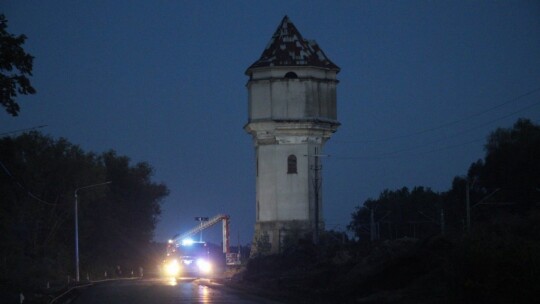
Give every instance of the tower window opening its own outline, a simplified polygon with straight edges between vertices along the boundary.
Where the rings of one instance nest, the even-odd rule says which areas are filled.
[[[287,173],[290,174],[296,174],[297,172],[297,159],[295,155],[289,155],[287,161]]]
[[[293,72],[289,72],[285,74],[285,78],[294,79],[298,78],[297,74]]]

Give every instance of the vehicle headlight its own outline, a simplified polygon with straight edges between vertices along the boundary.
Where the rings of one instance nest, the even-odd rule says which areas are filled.
[[[170,276],[175,276],[179,274],[180,270],[180,266],[177,260],[172,260],[165,263],[164,268],[165,275]]]
[[[196,264],[199,270],[204,273],[208,273],[211,272],[212,268],[211,264],[206,260],[201,258],[199,259],[197,259]]]

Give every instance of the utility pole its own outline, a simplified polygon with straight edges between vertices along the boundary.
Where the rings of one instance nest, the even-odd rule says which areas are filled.
[[[375,241],[376,237],[376,229],[374,217],[374,207],[371,207],[370,210],[370,238],[372,242]]]
[[[314,165],[310,167],[314,172],[313,182],[314,198],[314,216],[315,220],[314,224],[313,243],[317,244],[319,243],[320,221],[320,189],[322,183],[320,173],[322,171],[322,167],[319,163],[319,157],[326,157],[330,155],[319,154],[316,147],[314,155],[303,155],[309,157],[314,157]]]
[[[469,195],[470,190],[470,186],[468,178],[466,180],[466,232],[469,233],[470,233],[471,224],[470,215],[470,193]]]
[[[445,233],[445,224],[444,213],[444,209],[441,208],[440,213],[440,221],[441,235],[444,235]]]
[[[314,180],[315,204],[314,208],[315,218],[315,227],[314,231],[313,240],[314,244],[318,244],[319,242],[319,200],[320,180],[319,173],[322,168],[319,165],[319,155],[317,154],[315,155],[315,159],[314,174],[315,172]]]
[[[470,233],[471,227],[471,209],[481,204],[485,204],[483,202],[488,199],[492,197],[494,194],[500,190],[500,188],[495,189],[494,191],[489,194],[485,196],[479,201],[472,206],[471,207],[470,198],[470,187],[475,184],[476,179],[474,179],[471,184],[467,178],[466,180],[466,229],[467,233]]]

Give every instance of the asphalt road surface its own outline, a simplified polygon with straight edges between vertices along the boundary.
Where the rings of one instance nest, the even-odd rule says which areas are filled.
[[[71,303],[79,304],[96,303],[110,304],[117,303],[131,303],[135,304],[150,303],[164,303],[168,304],[177,303],[230,303],[249,304],[254,303],[277,304],[276,302],[257,297],[236,292],[222,286],[206,282],[202,282],[192,279],[171,279],[154,278],[150,279],[123,280],[103,282],[79,289],[80,293]]]

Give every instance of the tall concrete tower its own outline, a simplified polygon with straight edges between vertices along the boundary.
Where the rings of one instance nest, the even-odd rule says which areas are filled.
[[[325,143],[338,128],[336,101],[337,74],[341,69],[329,60],[314,40],[305,40],[287,16],[285,16],[259,59],[248,68],[245,73],[250,78],[247,84],[249,121],[244,128],[254,139],[256,162],[256,216],[255,239],[266,237],[271,245],[271,252],[279,252],[283,238],[294,229],[309,233],[317,240],[319,230],[323,229],[321,174],[320,157]]]

